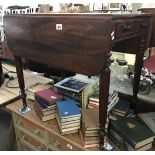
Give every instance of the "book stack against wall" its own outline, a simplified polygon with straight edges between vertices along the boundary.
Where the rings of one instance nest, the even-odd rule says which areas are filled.
[[[110,123],[109,131],[108,133],[109,137],[120,149],[125,150],[129,150],[129,151],[133,150],[142,151],[150,149],[152,146],[153,141],[154,139],[154,135],[152,131],[147,127],[146,127],[138,122],[135,117],[127,117],[129,118],[124,117],[126,118],[116,120],[114,121],[113,119]]]
[[[33,101],[35,100],[35,93],[39,91],[45,89],[54,87],[53,86],[53,82],[51,83],[44,83],[38,82],[25,89],[26,95],[27,93],[27,98]]]
[[[84,147],[87,148],[97,146],[99,142],[99,130],[98,132],[99,128],[99,109],[97,108],[93,108],[89,109],[86,109],[84,112],[83,120],[82,125],[82,129],[81,127],[80,133],[83,144]]]
[[[80,108],[79,108],[74,100],[61,100],[63,101],[58,101],[56,105],[56,111],[57,109],[56,117],[60,131],[60,134],[63,135],[73,133],[79,132],[78,131],[80,128],[81,117],[81,113]]]
[[[107,109],[108,112],[112,110],[117,104],[119,100],[118,93],[117,91],[110,90],[109,93],[109,98],[108,111]],[[89,96],[88,107],[89,108],[99,108],[99,92],[98,91],[94,93]]]
[[[58,93],[54,90],[50,88],[46,88],[48,89],[44,89],[39,91],[35,93],[35,97],[34,108],[36,112],[42,121],[45,121],[55,118],[56,108],[56,101],[60,100],[64,97],[62,95]]]

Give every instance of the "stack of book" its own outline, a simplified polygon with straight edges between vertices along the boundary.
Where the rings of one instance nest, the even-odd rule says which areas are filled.
[[[108,109],[108,113],[110,111],[115,107],[119,100],[118,93],[119,92],[114,91],[110,91],[109,94],[109,100]],[[88,108],[99,108],[99,93],[94,93],[90,95],[89,98],[88,104]]]
[[[98,134],[99,126],[99,109],[97,108],[93,108],[91,109],[86,109],[84,113],[83,119],[82,128],[80,132],[81,138],[83,142],[83,146],[86,148],[97,146],[99,142],[99,132]]]
[[[133,150],[142,151],[150,149],[152,146],[153,141],[154,139],[154,135],[152,131],[148,128],[139,123],[134,117],[128,117],[130,118],[119,119],[114,121],[112,120],[110,124],[109,133],[109,138],[119,147],[123,150]]]
[[[73,77],[69,77],[71,78],[66,78],[55,84],[53,85],[58,89],[56,90],[64,96],[64,98],[74,100],[78,103],[79,103],[79,106],[81,106],[82,100],[82,91],[88,84],[89,83],[75,78]]]
[[[27,98],[34,101],[35,99],[35,93],[41,90],[49,88],[52,88],[53,83],[44,83],[38,82],[34,84],[27,88],[26,89],[25,91],[27,95]]]
[[[78,131],[80,128],[81,117],[81,113],[80,108],[79,108],[74,100],[64,100],[62,101],[58,101],[56,105],[57,113],[56,112],[56,117],[60,131],[60,134],[63,135],[73,133],[79,132]]]
[[[60,100],[64,97],[63,96],[56,92],[52,89],[48,88],[49,89],[44,89],[35,93],[35,99],[34,108],[36,112],[43,122],[44,121],[45,121],[55,118],[56,108],[56,101]]]

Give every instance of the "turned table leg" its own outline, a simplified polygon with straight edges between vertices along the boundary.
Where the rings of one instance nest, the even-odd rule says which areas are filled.
[[[144,50],[145,44],[146,42],[145,37],[141,37],[140,42],[140,46],[139,50],[136,54],[135,66],[134,75],[133,91],[134,107],[135,111],[136,113],[136,111],[137,95],[139,90],[140,82],[141,71],[143,66],[143,64]]]
[[[0,87],[2,85],[4,81],[3,72],[1,58],[0,60]]]
[[[23,66],[22,62],[21,57],[19,57],[15,56],[16,68],[17,74],[19,85],[19,87],[21,91],[21,95],[23,103],[23,110],[27,108],[26,97],[25,90],[25,86],[23,72]]]
[[[108,56],[108,61],[105,69],[100,73],[99,86],[99,139],[100,137],[99,144],[99,150],[105,150],[104,147],[104,143],[106,139],[106,131],[105,127],[107,119],[107,110],[109,94],[110,75],[110,71],[109,67],[110,65],[110,61],[109,59],[111,55],[110,53]]]

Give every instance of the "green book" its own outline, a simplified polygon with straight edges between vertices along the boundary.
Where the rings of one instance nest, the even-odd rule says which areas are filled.
[[[152,148],[152,142],[145,145],[139,148],[135,149],[124,139],[122,139],[124,138],[120,136],[114,129],[110,128],[109,134],[109,138],[113,141],[111,142],[114,142],[116,146],[118,146],[121,150],[128,151],[144,151]]]
[[[149,112],[147,113],[141,113],[137,114],[138,121],[139,119],[140,121],[140,122],[144,123],[144,125],[148,126],[152,131],[155,135],[155,112]]]
[[[128,118],[120,119],[113,121],[112,119],[111,123],[111,127],[117,131],[117,133],[121,135],[129,144],[131,144],[134,149],[140,148],[141,147],[149,143],[153,142],[154,138],[154,135],[152,131],[148,128],[139,123],[135,118],[131,117]]]

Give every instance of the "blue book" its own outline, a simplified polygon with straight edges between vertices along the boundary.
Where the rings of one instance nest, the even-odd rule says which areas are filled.
[[[74,117],[78,117],[78,116],[80,117],[81,115],[80,108],[77,106],[75,101],[73,100],[65,100],[61,101],[58,101],[56,104],[58,113],[59,113],[61,119],[64,118]]]

